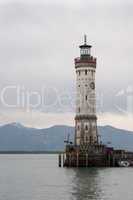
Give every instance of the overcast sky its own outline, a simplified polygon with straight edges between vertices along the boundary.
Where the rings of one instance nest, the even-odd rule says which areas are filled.
[[[0,0],[0,91],[1,97],[0,102],[1,108],[0,123],[6,123],[14,121],[18,121],[28,126],[45,127],[55,124],[73,124],[74,110],[75,82],[74,58],[79,56],[79,50],[78,46],[83,43],[83,36],[85,32],[88,37],[88,43],[93,46],[92,51],[93,56],[97,57],[97,71],[96,75],[97,97],[97,108],[99,119],[98,124],[108,124],[123,128],[133,130],[132,120],[133,108],[133,38],[133,4],[131,0],[58,0]],[[33,109],[27,109],[27,102],[22,103],[22,96],[27,99],[27,93],[35,93],[30,100],[32,104],[39,104]],[[43,106],[37,102],[37,92],[41,97],[43,88],[45,88],[45,97],[47,106]],[[20,98],[20,102],[16,106],[9,108],[3,103],[3,96],[6,103],[12,105],[16,104],[16,92]],[[4,87],[12,87],[4,90]]]

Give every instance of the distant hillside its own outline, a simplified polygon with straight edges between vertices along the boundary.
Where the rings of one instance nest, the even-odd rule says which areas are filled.
[[[0,126],[0,151],[54,151],[63,150],[64,148],[64,141],[67,137],[68,133],[70,133],[70,138],[73,142],[74,136],[74,129],[73,127],[65,126],[54,126],[50,128],[42,129],[28,128],[16,123],[11,123],[13,124],[9,124],[2,126]],[[117,129],[113,127],[109,126],[105,126],[101,127],[98,127],[98,131],[101,136],[101,139],[104,144],[106,144],[110,142],[113,147],[118,148],[129,150],[133,150],[133,132]]]

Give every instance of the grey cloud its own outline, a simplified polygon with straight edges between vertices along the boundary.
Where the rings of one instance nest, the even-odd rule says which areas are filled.
[[[132,23],[133,17],[133,5],[131,1],[113,1],[98,3],[98,1],[78,1],[78,3],[75,1],[67,3],[56,2],[40,1],[19,1],[10,1],[7,3],[0,3],[0,75],[1,85],[16,84],[23,84],[28,88],[40,90],[41,86],[46,84],[56,86],[58,90],[71,89],[74,91],[75,75],[73,59],[79,55],[78,45],[82,42],[82,34],[87,33],[89,42],[93,44],[92,54],[98,58],[98,65],[96,78],[97,82],[97,90],[98,92],[102,91],[105,95],[105,110],[112,111],[114,110],[112,103],[112,100],[115,94],[122,88],[126,88],[129,84],[133,86],[133,77],[132,79],[133,70],[132,65],[133,61],[132,57],[133,47],[132,34],[133,36],[133,27]],[[9,99],[13,99],[12,95]]]

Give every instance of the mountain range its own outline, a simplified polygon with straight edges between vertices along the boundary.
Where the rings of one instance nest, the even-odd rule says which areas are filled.
[[[12,124],[8,124],[1,126],[0,127],[0,151],[60,151],[64,150],[65,145],[63,140],[67,140],[68,134],[70,134],[70,141],[74,141],[74,127],[66,126],[59,125],[48,128],[42,129],[32,128],[26,127],[18,123],[10,123]],[[101,139],[102,143],[113,147],[117,149],[123,149],[131,151],[133,151],[133,132],[125,130],[118,129],[111,126],[99,126],[98,128],[98,132],[100,136],[100,141]]]

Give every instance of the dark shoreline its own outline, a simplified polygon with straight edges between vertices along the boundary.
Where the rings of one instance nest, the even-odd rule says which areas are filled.
[[[0,151],[0,154],[56,154],[63,153],[63,151]]]

